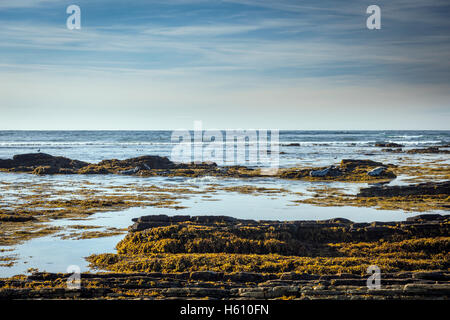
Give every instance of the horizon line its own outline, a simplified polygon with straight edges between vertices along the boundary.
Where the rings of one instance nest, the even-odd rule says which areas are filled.
[[[226,129],[222,128],[209,128],[205,129],[202,129],[202,131],[209,131],[218,130],[222,131],[233,130],[259,130],[257,131],[265,130],[272,131],[276,130],[281,131],[450,131],[450,129],[286,129],[264,128],[230,128]],[[0,129],[0,132],[11,131],[18,131],[22,132],[29,131],[64,131],[68,132],[72,131],[76,132],[89,131],[95,131],[99,132],[104,131],[127,131],[131,132],[136,131],[174,131],[181,130],[196,131],[192,128],[173,128],[171,129]]]

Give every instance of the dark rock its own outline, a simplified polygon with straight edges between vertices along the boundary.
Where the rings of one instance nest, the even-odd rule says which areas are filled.
[[[446,150],[440,150],[439,147],[430,147],[421,149],[420,148],[416,149],[411,149],[407,151],[407,153],[412,154],[419,154],[438,153],[450,153],[450,151]]]
[[[333,223],[348,224],[352,224],[354,223],[350,220],[345,218],[331,218],[333,219],[324,220],[324,222],[329,223]]]
[[[194,272],[190,273],[190,279],[194,280],[211,281],[217,281],[222,279],[223,277],[223,273],[221,273],[210,271],[196,271],[198,272]]]
[[[429,221],[444,220],[446,217],[442,215],[438,214],[422,214],[417,216],[409,217],[405,220],[408,221],[415,222],[422,221]]]
[[[171,225],[171,223],[169,222],[157,221],[154,221],[150,222],[137,222],[130,226],[129,230],[132,232],[136,232],[158,227],[162,227]]]
[[[375,146],[378,147],[397,148],[400,148],[405,146],[400,144],[389,142],[391,143],[376,143]]]
[[[446,296],[450,295],[450,284],[406,284],[403,290],[407,293],[417,294],[424,295],[442,295]]]
[[[173,222],[179,222],[190,221],[191,217],[188,215],[178,215],[170,217],[170,221]]]
[[[41,175],[46,174],[54,174],[59,173],[60,168],[51,166],[40,166],[36,168],[35,168],[33,172],[33,174]]]
[[[395,149],[389,148],[386,149],[382,149],[381,151],[386,152],[396,153],[400,153],[404,151],[400,148]]]
[[[0,214],[0,221],[7,222],[23,222],[36,220],[34,217],[25,215],[11,214]]]
[[[248,272],[238,272],[236,273],[230,274],[225,276],[225,278],[227,278],[232,281],[237,282],[259,282],[264,280],[265,279],[263,275],[258,273]]]
[[[369,227],[365,228],[366,237],[370,239],[378,239],[391,236],[399,232],[395,231],[397,230],[387,227]]]
[[[359,197],[392,197],[399,196],[422,195],[450,195],[450,181],[443,182],[430,182],[410,185],[404,186],[374,186],[367,188],[362,188],[357,195]]]
[[[370,225],[369,223],[354,223],[350,226],[354,229],[362,228],[366,227]]]
[[[439,281],[450,281],[450,273],[446,273],[438,271],[436,272],[419,272],[413,273],[413,278],[416,279],[428,280]]]
[[[170,220],[169,216],[160,214],[162,215],[152,215],[142,216],[136,220],[139,222],[156,222],[154,221],[163,222],[169,222]]]
[[[214,169],[217,168],[217,164],[213,162],[209,161],[205,161],[207,162],[200,162],[202,163],[197,162],[183,163],[176,163],[175,166],[176,169]],[[190,171],[193,172],[192,170]]]
[[[200,223],[207,223],[226,222],[236,222],[238,219],[232,217],[226,216],[195,216],[197,217],[192,217],[192,219],[190,220]]]
[[[319,278],[319,276],[305,273],[287,272],[289,273],[284,273],[280,276],[280,280],[315,280]]]
[[[17,167],[48,167],[52,168],[51,170],[55,171],[60,168],[66,168],[79,169],[88,165],[89,163],[58,156],[53,156],[48,154],[42,153],[30,153],[28,154],[23,154],[15,155],[12,160],[0,160],[0,168],[10,169]]]
[[[367,280],[365,279],[331,279],[331,285],[338,286],[346,285],[355,286],[363,286],[367,284]]]

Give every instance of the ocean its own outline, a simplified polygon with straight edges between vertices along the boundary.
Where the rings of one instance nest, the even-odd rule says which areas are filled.
[[[155,155],[171,157],[174,146],[180,142],[172,139],[173,131],[165,131],[0,131],[0,159],[11,158],[14,154],[40,152],[90,162],[96,162],[106,159],[124,159],[144,155]],[[381,152],[381,148],[375,146],[376,142],[395,143],[403,145],[405,149],[426,146],[450,145],[450,130],[443,131],[301,131],[280,131],[278,137],[280,155],[279,160],[280,167],[286,167],[299,165],[325,165],[343,158],[358,158],[370,156],[376,159],[389,157],[389,153]],[[249,164],[236,158],[232,161],[224,164]],[[224,139],[227,133],[222,131]]]

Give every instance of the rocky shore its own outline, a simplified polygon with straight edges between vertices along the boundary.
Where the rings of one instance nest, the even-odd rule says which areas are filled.
[[[28,276],[22,275],[0,280],[0,299],[82,298],[117,299],[121,298],[166,299],[178,298],[219,299],[449,299],[450,238],[449,234],[450,217],[434,213],[415,216],[404,221],[360,223],[341,218],[318,221],[262,221],[239,219],[225,216],[151,215],[135,219],[127,234],[117,245],[117,252],[92,255],[86,258],[92,269],[100,273],[83,273],[81,290],[67,289],[67,280],[70,275],[36,272]],[[368,160],[343,159],[337,164],[324,167],[287,168],[277,170],[272,178],[315,181],[311,195],[297,194],[292,203],[325,206],[358,206],[417,211],[448,210],[450,193],[449,167],[442,164],[400,166]],[[210,185],[204,190],[178,186],[116,186],[102,189],[86,180],[74,192],[72,181],[69,189],[29,183],[29,190],[47,190],[37,194],[27,193],[23,186],[4,183],[3,191],[24,193],[0,212],[0,245],[9,246],[40,236],[61,232],[60,228],[44,226],[51,219],[82,218],[97,212],[119,210],[139,206],[181,209],[179,200],[195,194],[206,197],[218,191],[260,194],[295,194],[288,190],[264,188],[252,185],[226,186]],[[178,164],[160,156],[145,156],[123,160],[105,160],[95,164],[41,153],[17,155],[7,160],[0,160],[0,171],[42,175],[57,174],[112,174],[148,177],[157,176],[201,177],[206,176],[244,178],[265,177],[265,173],[259,169],[241,166],[220,167],[213,163]],[[127,230],[87,230],[85,225],[78,230],[68,230],[62,237],[77,239],[121,234]],[[381,269],[381,289],[367,288],[367,268],[374,265]],[[351,194],[324,182],[333,181],[367,183]],[[412,184],[384,185],[397,177],[409,175],[419,182]]]
[[[243,166],[235,166],[219,167],[214,163],[174,163],[166,157],[154,156],[144,156],[122,160],[104,160],[96,164],[89,163],[62,157],[57,157],[42,153],[15,155],[12,159],[0,160],[0,170],[7,172],[23,172],[41,175],[50,174],[118,174],[148,176],[184,176],[191,177],[214,176],[244,178],[255,177],[264,177],[268,174],[261,170]],[[285,179],[301,179],[315,181],[355,181],[359,182],[370,181],[388,181],[397,177],[392,170],[395,166],[369,160],[361,160],[343,159],[338,166],[310,168],[294,168],[278,169],[272,176]]]
[[[81,274],[81,281],[82,285],[80,289],[68,289],[66,283],[71,274],[37,273],[27,277],[17,277],[13,279],[0,280],[0,299],[159,299],[228,299],[232,300],[269,299],[296,299],[305,300],[322,299],[345,300],[388,299],[450,299],[450,273],[445,271],[383,273],[381,280],[382,287],[378,289],[368,289],[367,284],[367,277],[348,274],[316,275],[292,273],[284,273],[280,275],[264,274],[245,272],[230,274],[206,271],[198,272],[173,274],[155,273],[101,273],[97,274],[85,273]]]
[[[87,258],[91,265],[107,272],[81,274],[81,289],[67,289],[67,281],[70,274],[58,274],[37,272],[29,276],[18,276],[0,280],[0,299],[120,299],[308,299],[448,299],[450,295],[449,251],[450,247],[450,217],[436,214],[409,217],[406,221],[388,222],[356,223],[346,219],[339,218],[322,221],[260,221],[237,219],[224,216],[144,216],[135,220],[127,236],[117,244],[117,253],[94,255]],[[367,285],[367,268],[372,265],[379,267],[381,272],[381,286],[376,288]]]

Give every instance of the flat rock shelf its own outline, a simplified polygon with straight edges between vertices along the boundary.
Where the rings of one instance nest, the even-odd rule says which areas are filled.
[[[68,289],[67,282],[71,274],[39,272],[0,279],[0,299],[213,299],[448,299],[450,294],[449,250],[450,244],[449,230],[450,217],[438,214],[424,214],[409,218],[405,221],[391,222],[356,223],[346,219],[338,218],[321,221],[261,221],[238,219],[225,216],[145,216],[135,219],[126,237],[117,244],[117,252],[87,256],[92,268],[99,269],[99,273],[82,273],[80,289]],[[380,286],[374,285],[368,273],[369,266],[377,266],[380,270]]]

